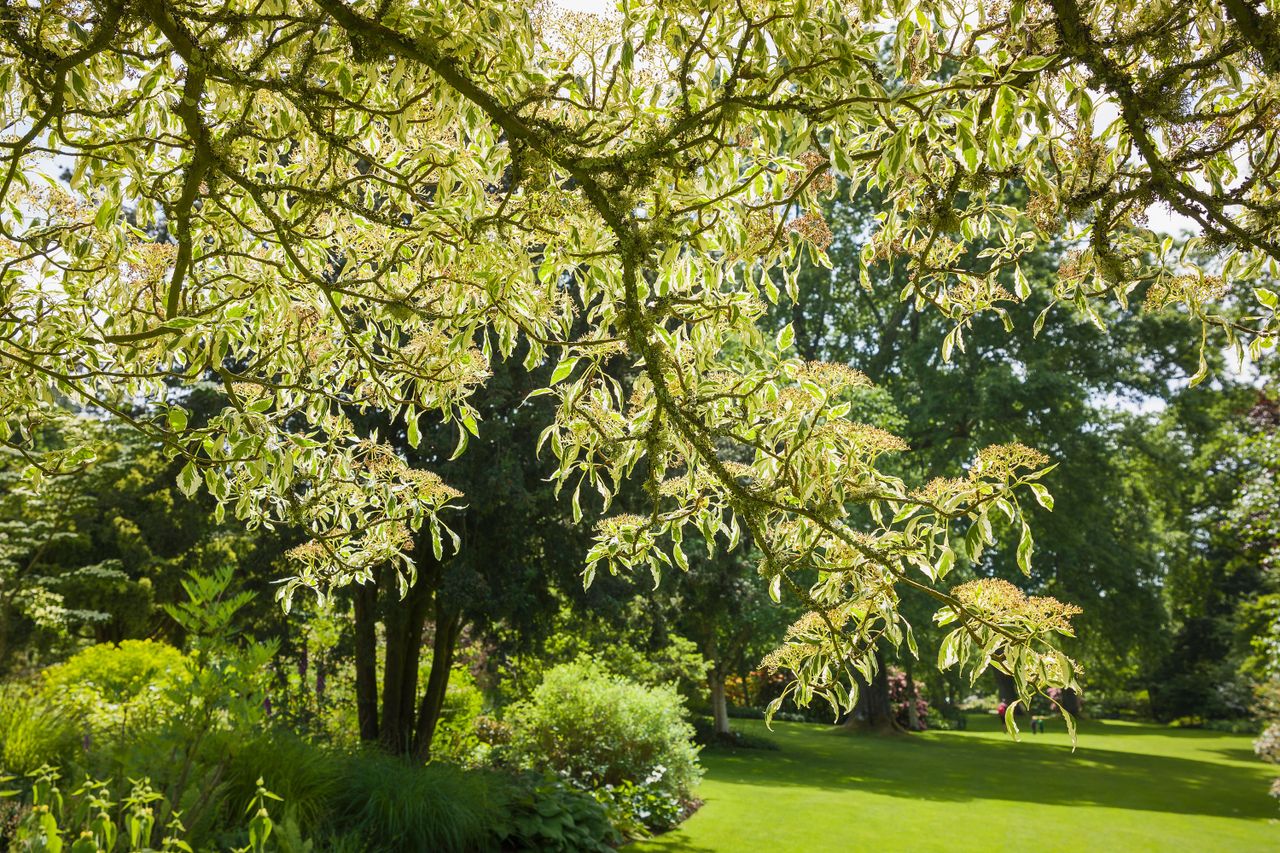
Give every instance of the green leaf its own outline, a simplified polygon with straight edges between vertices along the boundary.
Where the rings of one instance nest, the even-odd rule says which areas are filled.
[[[1037,501],[1044,508],[1051,511],[1054,509],[1054,498],[1047,488],[1042,483],[1029,483],[1028,485]]]
[[[1033,545],[1033,539],[1031,529],[1024,520],[1021,526],[1021,534],[1017,550],[1017,562],[1020,569],[1026,577],[1031,575],[1031,557]]]
[[[1020,742],[1019,731],[1015,718],[1015,714],[1017,707],[1020,703],[1022,699],[1015,699],[1013,702],[1009,703],[1005,710],[1004,719],[1006,729],[1016,742]]]
[[[794,345],[795,335],[792,325],[788,322],[779,332],[776,339],[777,346],[780,351],[785,351],[789,349]]]
[[[193,497],[199,489],[200,481],[200,476],[194,461],[188,461],[179,472],[178,477],[178,485],[183,494],[189,498]]]
[[[955,554],[952,548],[948,546],[944,546],[939,555],[935,570],[935,574],[938,579],[942,579],[952,570],[955,560]]]
[[[562,360],[557,366],[553,372],[548,384],[553,386],[557,384],[570,376],[581,358],[576,356]]]
[[[167,419],[170,426],[175,432],[181,432],[186,429],[188,422],[188,415],[182,408],[174,406],[167,409]]]
[[[453,452],[448,461],[452,461],[460,458],[467,448],[469,443],[469,433],[463,426],[459,426],[458,430],[459,436],[458,441]]]
[[[407,423],[407,439],[410,446],[415,449],[419,448],[421,437],[418,416],[409,416]]]
[[[1045,67],[1053,61],[1055,57],[1051,55],[1049,56],[1037,56],[1025,57],[1016,61],[1011,68],[1012,71],[1017,72],[1037,71]]]

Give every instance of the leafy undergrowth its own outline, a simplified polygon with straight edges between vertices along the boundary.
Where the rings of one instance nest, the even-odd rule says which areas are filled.
[[[967,731],[931,732],[900,738],[854,735],[817,724],[776,723],[770,733],[757,721],[733,721],[747,736],[768,736],[782,747],[777,752],[708,750],[702,755],[707,774],[698,792],[705,805],[677,830],[627,850],[704,852],[755,849],[782,851],[844,850],[987,851],[998,849],[1145,851],[1178,848],[1200,851],[1271,851],[1280,839],[1280,812],[1268,794],[1268,768],[1254,759],[1248,736],[1117,722],[1083,722],[1075,753],[1059,720],[1043,735],[1024,734],[1022,744],[1012,743],[993,717],[971,717]]]

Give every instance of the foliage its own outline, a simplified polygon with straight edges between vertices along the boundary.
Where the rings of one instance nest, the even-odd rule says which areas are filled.
[[[685,533],[760,547],[762,579],[777,597],[786,587],[814,613],[778,662],[798,679],[797,696],[852,708],[857,675],[871,670],[878,639],[910,645],[896,590],[918,588],[941,606],[956,638],[942,662],[975,670],[1002,663],[1023,692],[1074,685],[1072,664],[1013,598],[978,612],[949,592],[957,555],[976,562],[1006,522],[1020,567],[1030,571],[1032,510],[1048,459],[1015,447],[975,456],[965,476],[924,484],[881,468],[905,443],[846,418],[845,392],[867,382],[859,373],[794,356],[795,328],[765,335],[755,322],[794,285],[801,256],[823,261],[831,237],[819,201],[839,185],[882,199],[859,279],[877,256],[910,270],[899,299],[947,318],[942,359],[961,351],[977,317],[1001,317],[1028,295],[1021,260],[1053,240],[1069,245],[1051,296],[1101,323],[1108,303],[1179,306],[1216,339],[1260,355],[1276,338],[1276,188],[1264,179],[1276,169],[1274,18],[1245,3],[1019,2],[991,4],[778,1],[767,6],[629,1],[608,18],[566,15],[520,0],[473,9],[442,3],[199,4],[146,1],[135,5],[21,5],[3,34],[3,123],[15,138],[0,160],[0,229],[5,233],[2,438],[32,451],[31,425],[56,397],[109,414],[161,439],[182,463],[177,482],[251,521],[300,525],[313,539],[293,552],[292,590],[362,581],[390,560],[410,577],[408,550],[419,528],[438,559],[450,537],[443,509],[462,497],[434,473],[411,467],[382,440],[355,436],[346,409],[375,409],[399,420],[417,445],[424,411],[455,426],[462,441],[480,431],[471,397],[500,358],[556,363],[543,387],[558,407],[546,439],[566,491],[611,494],[643,466],[653,511],[604,521],[587,572],[683,566]],[[208,419],[190,418],[180,388],[212,373],[227,391],[228,406]],[[1159,202],[1194,221],[1199,233],[1180,245],[1144,226],[1146,207]],[[85,463],[95,450],[82,444],[42,454],[29,474]]]
[[[144,726],[147,719],[161,720],[173,715],[175,697],[181,697],[188,676],[186,656],[170,645],[149,640],[125,640],[118,644],[100,644],[86,648],[69,659],[42,672],[43,692],[54,704],[67,709],[85,721],[86,728],[97,732],[127,725]]]
[[[353,755],[343,764],[332,805],[332,819],[341,834],[358,836],[369,853],[392,853],[404,850],[470,851],[487,849],[492,829],[501,820],[504,792],[498,778],[439,763],[422,766],[400,758],[370,751]]]
[[[0,685],[0,770],[23,774],[33,773],[40,766],[54,762],[69,763],[80,753],[84,720],[65,706],[53,702],[39,692],[16,684]]]
[[[27,463],[19,458],[0,459],[0,665],[47,663],[88,642],[111,643],[134,637],[169,635],[169,626],[159,605],[182,597],[178,580],[187,571],[209,571],[219,565],[259,562],[267,569],[273,550],[266,533],[250,534],[215,521],[211,502],[185,499],[174,486],[177,465],[164,457],[160,444],[128,428],[87,416],[54,420],[40,428],[40,447],[54,448],[91,444],[97,457],[93,463],[33,489],[22,473]],[[216,395],[197,387],[187,397],[193,410],[223,405]]]
[[[145,853],[149,851],[192,851],[186,840],[186,830],[177,813],[166,807],[165,799],[145,778],[130,782],[126,793],[114,802],[111,783],[89,779],[73,791],[64,794],[59,784],[62,778],[57,769],[44,765],[31,774],[30,808],[18,823],[11,839],[11,849],[36,853],[58,853],[65,849],[74,853],[91,853],[118,849],[130,853]],[[259,780],[244,820],[248,844],[239,853],[265,853],[273,825],[267,802],[280,799],[265,789]],[[7,776],[0,784],[14,780]]]
[[[577,787],[593,791],[628,783],[663,798],[675,812],[689,798],[700,775],[693,735],[681,698],[671,687],[645,687],[626,680],[589,661],[581,660],[551,668],[530,698],[509,707],[506,718],[513,732],[507,752],[513,762],[526,768],[553,771]],[[671,810],[652,809],[653,818],[660,819]]]
[[[690,809],[690,804],[655,785],[625,780],[618,784],[607,784],[592,791],[597,801],[607,807],[610,823],[625,836],[631,838],[644,838],[652,833],[668,830],[676,826]]]
[[[42,674],[46,691],[58,692],[79,688],[93,692],[100,701],[113,703],[129,701],[148,691],[155,690],[173,682],[185,665],[185,659],[181,652],[170,645],[149,640],[125,640],[118,644],[100,644],[86,648],[62,663],[44,670]]]
[[[612,824],[606,807],[589,794],[572,787],[554,777],[535,774],[523,774],[515,783],[504,814],[495,827],[495,835],[500,842],[517,850],[529,850],[544,853],[609,853],[623,838]]]
[[[1267,679],[1274,654],[1267,644],[1277,617],[1274,595],[1279,588],[1275,557],[1280,537],[1276,482],[1280,466],[1280,443],[1274,393],[1266,390],[1232,394],[1189,396],[1161,420],[1152,441],[1185,448],[1190,476],[1169,476],[1168,490],[1177,497],[1179,528],[1186,532],[1173,544],[1165,588],[1174,622],[1166,650],[1150,686],[1151,708],[1158,719],[1191,718],[1198,721],[1248,718],[1254,706],[1254,685]]]
[[[929,717],[930,705],[923,695],[920,684],[908,681],[905,671],[891,667],[888,673],[889,698],[897,723],[905,730],[923,731],[929,728]],[[908,708],[908,702],[915,705],[915,727],[910,725],[912,715]]]
[[[291,732],[275,729],[260,733],[237,732],[235,748],[226,769],[226,786],[222,794],[226,812],[219,817],[222,823],[234,826],[241,804],[250,800],[263,783],[282,798],[282,803],[276,811],[283,821],[290,821],[314,835],[329,826],[330,811],[345,768],[343,755],[332,748],[308,743]]]
[[[478,721],[484,706],[484,697],[474,677],[467,668],[455,665],[452,669],[440,717],[432,744],[432,758],[467,766],[474,766],[482,764],[487,753],[478,729]]]
[[[710,665],[693,642],[673,630],[649,600],[634,598],[604,620],[589,612],[584,615],[564,606],[559,610],[556,630],[550,635],[532,667],[525,667],[519,675],[519,682],[531,691],[552,667],[586,658],[594,659],[611,672],[636,682],[650,686],[673,685],[683,692],[699,689]]]
[[[695,716],[692,721],[695,732],[695,742],[704,747],[721,747],[733,749],[751,749],[774,750],[780,749],[775,742],[766,738],[749,735],[739,731],[731,731],[727,733],[717,732],[712,719],[701,716]],[[777,714],[775,719],[782,719]]]

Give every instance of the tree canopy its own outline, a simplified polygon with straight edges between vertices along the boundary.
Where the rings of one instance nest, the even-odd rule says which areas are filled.
[[[1075,609],[990,579],[947,588],[957,552],[976,560],[1003,518],[1018,537],[1017,562],[1028,571],[1033,543],[1023,503],[1049,504],[1046,455],[1015,443],[979,451],[963,476],[915,484],[881,471],[878,459],[908,450],[902,438],[850,419],[848,393],[870,381],[853,367],[799,358],[792,326],[766,336],[760,322],[782,291],[793,293],[802,256],[823,262],[830,235],[820,200],[838,187],[883,198],[862,255],[861,286],[878,258],[907,270],[899,299],[947,318],[941,357],[961,351],[971,324],[1030,295],[1021,260],[1051,240],[1068,244],[1051,296],[1102,322],[1106,304],[1180,305],[1202,326],[1201,352],[1220,341],[1258,354],[1275,343],[1277,294],[1263,285],[1280,263],[1280,205],[1276,185],[1280,14],[1246,2],[959,2],[622,0],[610,16],[579,16],[542,3],[462,1],[6,3],[0,21],[4,137],[0,144],[0,438],[31,457],[32,479],[91,459],[91,445],[38,454],[30,440],[61,399],[130,422],[184,459],[179,486],[207,491],[249,523],[306,528],[284,595],[365,580],[389,560],[411,573],[405,551],[421,528],[438,556],[449,540],[447,508],[466,497],[374,436],[361,439],[344,412],[353,405],[399,418],[416,446],[424,416],[457,425],[460,452],[481,427],[470,399],[498,361],[520,350],[528,367],[550,360],[556,420],[541,437],[576,508],[583,486],[609,497],[631,476],[645,481],[650,509],[603,519],[585,573],[685,565],[684,532],[732,547],[749,533],[771,592],[788,587],[810,607],[771,662],[795,675],[796,698],[852,707],[852,671],[873,668],[878,641],[914,644],[897,605],[902,586],[931,595],[952,632],[942,643],[941,664],[1008,670],[1022,691],[1073,684],[1073,665],[1053,644]],[[210,375],[223,385],[230,405],[198,426],[184,409],[182,386]],[[1193,221],[1201,233],[1177,244],[1144,223],[1154,205]]]

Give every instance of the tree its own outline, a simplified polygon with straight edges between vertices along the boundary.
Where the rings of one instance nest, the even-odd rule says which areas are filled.
[[[688,555],[688,569],[668,585],[671,597],[668,605],[683,634],[695,641],[709,664],[706,680],[715,733],[723,735],[731,734],[726,680],[736,675],[745,688],[762,657],[774,647],[785,630],[787,619],[796,615],[769,600],[754,574],[753,555],[749,550],[709,553],[701,542]]]
[[[1265,393],[1250,389],[1227,393],[1212,391],[1189,395],[1152,430],[1153,444],[1175,446],[1187,457],[1191,476],[1168,487],[1177,497],[1180,527],[1189,532],[1178,540],[1170,554],[1173,566],[1166,587],[1172,619],[1168,648],[1149,676],[1153,712],[1160,718],[1240,718],[1253,711],[1252,683],[1266,680],[1274,665],[1268,637],[1276,617],[1275,559],[1280,538],[1280,523],[1275,506],[1278,448],[1274,402]]]
[[[168,632],[170,624],[160,607],[182,599],[181,579],[189,572],[203,572],[244,563],[262,563],[264,571],[281,549],[269,536],[247,534],[242,527],[214,523],[208,501],[187,501],[173,486],[178,466],[134,429],[52,409],[41,427],[41,446],[54,449],[92,440],[97,461],[35,489],[22,473],[27,464],[22,458],[5,458],[0,481],[0,661],[11,665],[24,650],[30,662],[41,656],[63,653],[82,642],[116,642]],[[186,397],[188,405],[200,408],[208,404],[198,388]]]
[[[550,358],[557,420],[546,440],[564,482],[610,494],[634,472],[649,484],[652,511],[606,519],[588,559],[594,570],[680,565],[686,528],[736,543],[745,531],[762,553],[761,575],[772,590],[791,587],[812,613],[774,661],[796,676],[796,697],[852,706],[851,673],[872,661],[878,640],[904,641],[893,590],[908,585],[933,597],[948,625],[941,663],[979,669],[1000,660],[1024,690],[1073,685],[1072,664],[1049,641],[1066,628],[1073,609],[981,580],[949,590],[945,577],[959,547],[975,561],[994,538],[993,513],[1019,533],[1024,567],[1032,549],[1022,497],[1040,498],[1046,456],[1016,444],[984,450],[965,476],[917,488],[878,468],[903,442],[845,418],[844,392],[867,381],[846,366],[805,363],[790,353],[794,329],[766,339],[757,323],[775,292],[771,270],[791,289],[800,256],[821,258],[830,234],[818,206],[834,175],[886,199],[867,252],[893,258],[911,272],[903,299],[951,318],[941,354],[957,353],[974,321],[1022,298],[1020,259],[1051,238],[1074,244],[1053,295],[1089,314],[1144,287],[1148,304],[1181,303],[1203,326],[1259,353],[1275,339],[1277,294],[1249,284],[1280,261],[1275,173],[1275,15],[1236,1],[1171,4],[1015,1],[996,9],[931,2],[621,3],[614,18],[582,18],[519,2],[453,5],[428,2],[133,3],[7,5],[0,26],[6,141],[0,155],[0,235],[5,236],[2,439],[26,447],[24,415],[57,392],[137,426],[186,460],[178,481],[189,493],[202,485],[239,516],[309,530],[283,593],[366,581],[389,560],[402,572],[414,530],[447,538],[440,510],[460,496],[443,482],[344,428],[343,407],[369,407],[403,420],[412,445],[424,410],[476,431],[471,397],[496,361],[524,346],[529,366]],[[231,404],[206,424],[193,425],[168,389],[211,371],[222,381]],[[1141,216],[1157,202],[1196,222],[1211,263],[1141,226]],[[44,181],[51,154],[70,164],[66,183]],[[612,362],[640,370],[634,384],[611,380]],[[1004,203],[1012,183],[1030,192],[1025,206]],[[723,444],[737,444],[752,462],[721,458]],[[124,406],[140,397],[155,401],[143,417]],[[872,522],[852,526],[854,506],[868,507]],[[54,471],[69,455],[53,453],[41,464]],[[971,268],[956,264],[984,240]]]
[[[1032,510],[1041,550],[1032,573],[1023,578],[1012,542],[991,548],[979,565],[962,567],[968,577],[997,576],[1016,583],[1029,593],[1047,593],[1081,604],[1080,637],[1066,647],[1086,665],[1093,688],[1117,687],[1145,675],[1160,654],[1166,616],[1160,588],[1175,528],[1192,527],[1178,512],[1164,470],[1186,471],[1189,460],[1175,453],[1144,463],[1154,449],[1149,418],[1130,410],[1171,404],[1198,367],[1194,331],[1186,317],[1168,312],[1110,309],[1106,331],[1075,310],[1033,335],[1034,318],[1049,305],[1062,252],[1051,245],[1023,259],[1025,300],[1008,309],[1012,333],[993,317],[976,321],[967,333],[966,348],[948,363],[939,358],[936,341],[946,334],[946,318],[909,311],[897,295],[909,284],[905,270],[875,259],[865,270],[871,287],[862,287],[862,250],[871,232],[878,200],[865,196],[830,201],[824,214],[832,229],[831,268],[804,265],[796,298],[783,299],[774,312],[774,323],[796,328],[797,348],[806,358],[848,363],[866,372],[882,393],[859,418],[900,433],[912,449],[898,469],[906,477],[955,476],[982,446],[1020,437],[1051,451],[1060,462],[1050,479],[1057,511]],[[929,629],[928,603],[908,594],[901,603],[926,658],[936,655],[940,634]],[[1001,692],[1011,702],[1017,690],[1009,679]]]
[[[467,505],[455,507],[449,519],[461,545],[454,554],[422,532],[412,547],[413,572],[407,580],[389,567],[374,569],[374,581],[354,588],[355,661],[361,737],[379,741],[392,750],[428,757],[463,630],[471,626],[482,634],[497,627],[517,631],[527,645],[542,639],[561,600],[554,591],[579,586],[580,564],[572,558],[586,551],[587,537],[570,522],[568,504],[556,500],[545,483],[555,466],[527,452],[552,419],[545,401],[525,399],[545,376],[526,372],[509,363],[497,363],[493,375],[471,400],[481,419],[477,437],[469,439],[471,453],[456,454],[457,435],[444,424],[428,424],[415,444],[397,424],[375,417],[356,418],[355,431],[366,436],[379,435],[412,470],[437,472],[468,495]],[[418,669],[430,625],[430,667],[426,684],[419,690]],[[379,699],[376,624],[381,620],[385,644]]]

